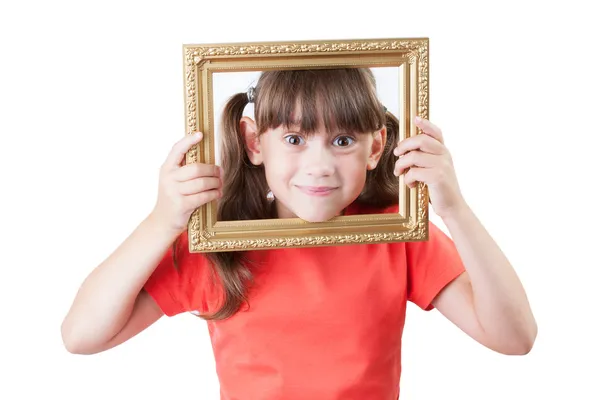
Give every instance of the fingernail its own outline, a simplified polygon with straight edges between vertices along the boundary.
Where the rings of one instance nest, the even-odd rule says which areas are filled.
[[[199,138],[202,136],[202,133],[200,132],[196,132],[195,135],[198,139]]]
[[[416,122],[421,122],[422,120],[422,118],[418,116],[416,116],[415,119]]]

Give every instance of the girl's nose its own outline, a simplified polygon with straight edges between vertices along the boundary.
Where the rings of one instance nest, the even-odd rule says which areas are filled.
[[[335,157],[327,147],[327,146],[321,143],[314,143],[314,141],[304,153],[305,159],[303,163],[308,174],[316,177],[320,177],[333,175],[335,168]]]

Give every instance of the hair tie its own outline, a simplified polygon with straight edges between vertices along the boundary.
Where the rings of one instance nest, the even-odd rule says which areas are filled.
[[[248,90],[246,94],[247,94],[248,101],[249,103],[253,103],[254,102],[255,92],[255,88],[251,86]]]

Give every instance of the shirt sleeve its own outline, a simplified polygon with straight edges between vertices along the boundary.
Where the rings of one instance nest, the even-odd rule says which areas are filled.
[[[408,299],[422,309],[428,311],[434,308],[431,303],[443,288],[465,271],[463,263],[452,239],[429,220],[429,240],[419,242],[407,242],[406,247],[408,282]]]
[[[170,317],[186,312],[197,311],[205,303],[204,292],[206,280],[207,260],[202,254],[188,252],[188,245],[187,232],[184,232],[178,239],[175,251],[177,262],[176,267],[173,258],[173,245],[168,249],[152,274],[144,285],[144,290],[153,298],[164,314]]]

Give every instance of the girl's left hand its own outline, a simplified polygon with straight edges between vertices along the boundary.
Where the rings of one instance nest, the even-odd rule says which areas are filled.
[[[429,121],[418,117],[414,120],[417,126],[424,133],[402,140],[394,151],[395,155],[400,157],[396,163],[394,173],[396,177],[405,172],[405,184],[411,188],[415,187],[418,181],[425,183],[428,188],[430,201],[436,213],[443,218],[451,214],[465,205],[465,201],[461,194],[450,153],[444,144],[441,130]]]

